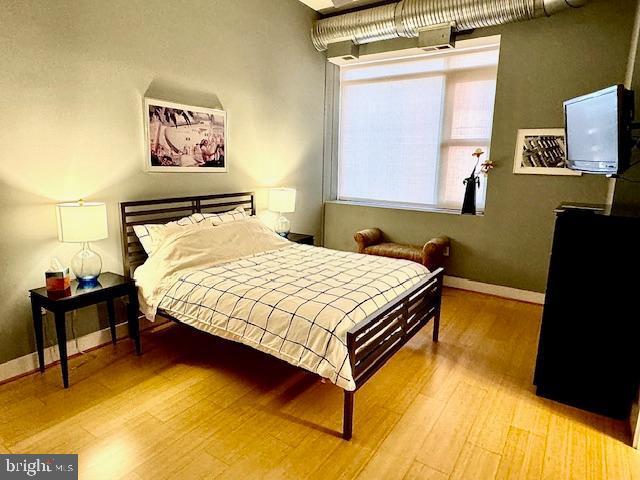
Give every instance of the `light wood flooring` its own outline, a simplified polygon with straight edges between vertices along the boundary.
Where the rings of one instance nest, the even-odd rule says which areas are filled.
[[[144,356],[133,357],[131,343],[126,339],[72,359],[69,390],[62,389],[58,366],[0,386],[0,452],[31,453],[79,453],[80,479],[133,479],[266,478],[453,479],[640,479],[640,454],[626,445],[630,436],[625,424],[535,397],[531,383],[541,311],[539,306],[450,289],[445,292],[440,344],[431,343],[431,326],[426,327],[356,394],[354,437],[349,443],[340,439],[342,392],[335,386],[256,351],[172,324],[146,332],[143,337]]]

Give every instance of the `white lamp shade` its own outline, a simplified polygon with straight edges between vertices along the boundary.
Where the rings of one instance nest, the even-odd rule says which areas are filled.
[[[290,213],[295,211],[296,190],[292,188],[272,188],[269,193],[269,210],[281,213]]]
[[[56,205],[58,224],[58,237],[61,242],[74,242],[78,243],[95,241],[107,238],[108,234],[106,206],[105,203],[97,202],[71,202]]]

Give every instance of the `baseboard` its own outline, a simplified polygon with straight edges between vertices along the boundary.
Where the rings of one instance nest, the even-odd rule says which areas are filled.
[[[37,353],[35,352],[15,359],[11,360],[0,365],[0,382],[4,382],[11,379],[30,373],[39,369]],[[77,338],[77,344],[81,351],[88,350],[111,342],[111,336],[109,328],[107,328]],[[57,362],[60,358],[57,346],[45,347],[45,366]],[[128,337],[128,330],[126,322],[116,325],[116,332],[117,338]],[[72,339],[67,342],[68,357],[80,353],[76,345],[76,341]]]
[[[444,285],[449,287],[476,292],[481,293],[537,304],[544,304],[545,295],[542,293],[524,290],[503,286],[484,283],[457,277],[444,276]]]
[[[544,294],[503,286],[488,284],[457,277],[444,276],[444,285],[449,287],[481,293],[537,304],[544,304]],[[0,382],[15,378],[39,369],[36,352],[6,362],[0,365]],[[91,349],[111,342],[110,330],[107,328],[78,338],[78,346],[82,351]],[[45,348],[45,364],[49,365],[59,360],[59,352],[57,346],[53,346]],[[116,326],[117,338],[128,337],[127,323],[123,323]],[[75,340],[68,340],[67,345],[68,357],[79,353]]]

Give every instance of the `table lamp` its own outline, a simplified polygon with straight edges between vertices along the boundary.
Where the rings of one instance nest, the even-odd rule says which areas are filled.
[[[286,213],[291,213],[295,211],[296,190],[292,188],[271,188],[269,194],[269,210],[278,213],[279,217],[276,223],[275,228],[276,233],[284,237],[288,235],[290,231],[290,221],[281,214]]]
[[[100,256],[90,249],[89,242],[108,238],[107,216],[105,203],[99,202],[85,202],[81,200],[77,202],[62,203],[56,205],[58,224],[58,237],[61,242],[70,243],[82,243],[82,249],[71,259],[71,268],[77,278],[80,287],[89,287],[96,284],[102,268],[102,261]]]

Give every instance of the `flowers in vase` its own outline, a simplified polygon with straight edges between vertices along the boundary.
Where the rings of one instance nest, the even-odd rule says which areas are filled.
[[[470,176],[464,179],[465,193],[461,214],[465,214],[476,215],[476,189],[479,188],[480,184],[479,174],[487,175],[489,171],[493,169],[495,165],[492,160],[487,160],[480,164],[480,158],[485,152],[479,148],[471,155],[476,157],[476,162]],[[479,165],[479,173],[476,173]]]

